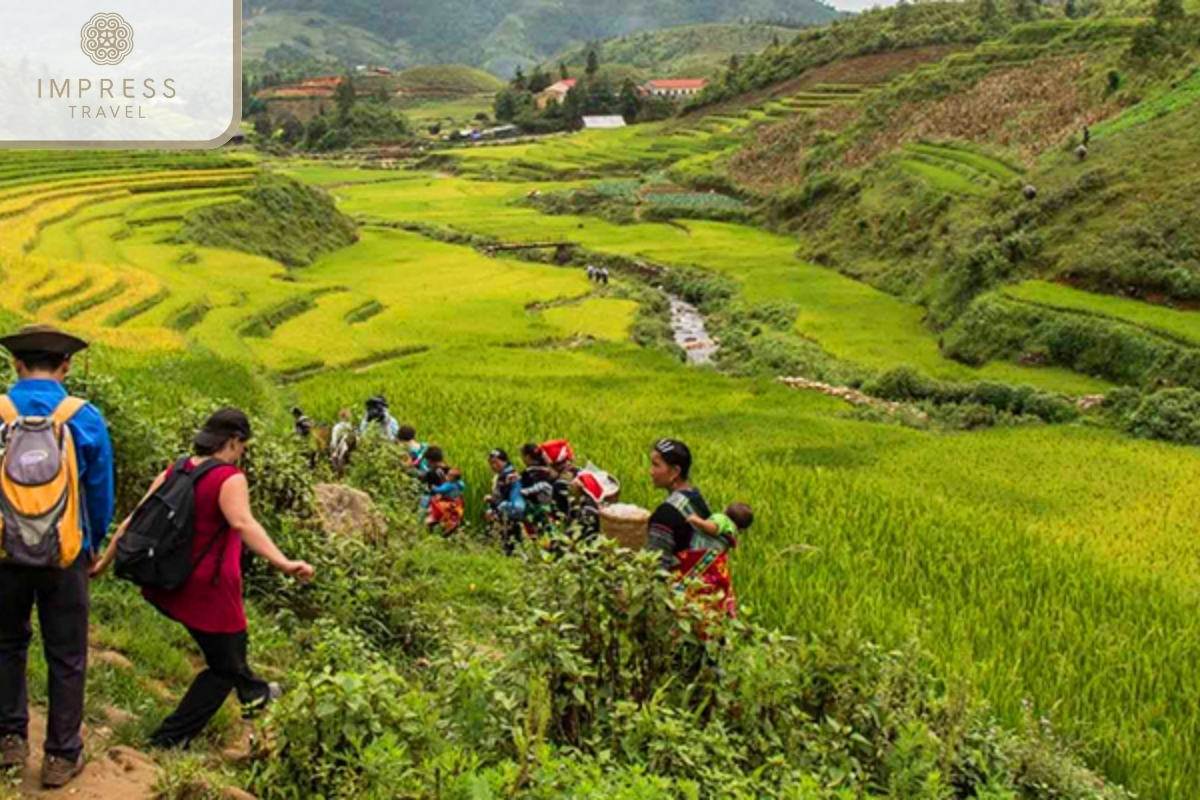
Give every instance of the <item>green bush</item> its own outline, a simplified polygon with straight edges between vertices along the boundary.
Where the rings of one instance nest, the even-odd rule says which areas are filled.
[[[945,334],[946,351],[952,357],[977,367],[994,359],[1015,359],[1026,353],[1036,351],[1044,354],[1050,363],[1123,384],[1150,387],[1173,384],[1200,388],[1200,350],[1121,322],[1101,317],[1070,313],[1011,300],[994,294],[978,298]]]
[[[350,245],[358,239],[354,223],[337,209],[332,199],[324,192],[280,175],[262,175],[254,187],[246,192],[241,202],[199,207],[188,212],[176,240],[208,247],[237,250],[274,259],[288,266],[307,266],[323,253]]]
[[[266,800],[308,798],[573,798],[577,797],[684,798],[708,797],[834,800],[883,796],[937,800],[952,797],[1116,800],[1125,796],[1080,768],[1046,729],[1033,724],[1020,733],[998,728],[987,710],[946,692],[911,656],[866,645],[838,648],[790,639],[688,602],[655,568],[654,555],[628,552],[607,541],[560,543],[554,556],[532,556],[496,628],[500,653],[462,641],[405,675],[362,640],[337,634],[323,654],[308,653],[293,673],[292,690],[268,712],[250,773],[250,788]],[[324,620],[318,634],[330,634],[332,623]]]
[[[1160,391],[1147,396],[1126,419],[1126,427],[1129,432],[1138,437],[1163,440],[1184,444],[1200,444],[1200,392],[1190,388],[1178,388]]]

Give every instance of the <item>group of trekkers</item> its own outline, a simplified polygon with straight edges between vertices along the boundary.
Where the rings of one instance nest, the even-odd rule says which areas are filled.
[[[41,782],[48,788],[63,787],[84,770],[83,713],[88,652],[89,582],[109,570],[137,586],[154,609],[186,627],[206,662],[177,707],[149,737],[152,747],[188,747],[235,691],[245,716],[253,716],[282,694],[281,686],[259,678],[247,665],[247,623],[243,599],[243,553],[248,550],[285,574],[305,582],[315,577],[312,565],[285,557],[251,511],[248,480],[239,467],[253,434],[248,416],[236,407],[213,413],[193,438],[191,452],[161,472],[104,547],[115,506],[114,455],[107,424],[100,411],[64,388],[75,355],[89,346],[82,339],[48,326],[32,326],[0,339],[12,356],[18,379],[0,399],[0,769],[20,768],[28,758],[29,715],[26,675],[33,607],[37,607],[48,670],[49,698]],[[487,454],[494,477],[485,516],[511,554],[524,539],[552,539],[555,532],[594,537],[621,488],[616,479],[591,464],[579,468],[568,440],[560,439],[521,446],[519,468],[502,448]],[[750,507],[738,503],[715,515],[691,480],[692,453],[684,442],[666,438],[654,444],[650,457],[652,482],[668,496],[649,517],[647,548],[660,554],[660,566],[674,577],[677,589],[730,616],[737,611],[727,557],[754,520]],[[401,450],[402,462],[422,486],[421,506],[428,529],[450,534],[462,525],[465,488],[461,470],[449,465],[441,448],[420,442],[412,426],[399,424],[382,396],[371,398],[359,423],[346,408],[330,431],[329,444],[334,471],[343,476],[361,438],[376,432]],[[313,437],[316,426],[299,409],[293,410],[297,435]]]
[[[247,478],[238,466],[253,432],[246,414],[229,407],[214,413],[193,438],[192,451],[156,477],[137,510],[120,523],[107,548],[103,549],[115,507],[114,455],[107,424],[99,409],[69,394],[64,386],[73,356],[88,346],[84,340],[47,326],[32,326],[0,339],[0,344],[12,354],[18,380],[0,400],[0,511],[3,523],[0,544],[0,769],[23,767],[29,755],[27,657],[33,631],[30,618],[36,605],[48,671],[48,708],[41,779],[47,789],[69,784],[85,767],[82,728],[89,643],[89,582],[115,564],[117,574],[139,586],[146,600],[165,616],[185,626],[207,662],[179,704],[150,737],[152,747],[184,747],[197,737],[234,690],[247,717],[255,714],[280,695],[281,688],[258,677],[248,666],[242,566],[243,545],[287,575],[310,581],[314,568],[283,555],[251,511]]]
[[[484,522],[498,536],[506,554],[512,554],[523,540],[550,540],[556,532],[584,539],[600,534],[602,509],[619,498],[620,482],[590,463],[580,467],[570,442],[562,438],[538,443],[528,442],[519,449],[517,463],[503,447],[491,450],[486,457],[494,478],[485,502]],[[661,567],[676,574],[678,589],[702,592],[729,614],[735,613],[736,605],[727,556],[754,521],[753,511],[746,503],[733,503],[722,513],[713,513],[699,490],[691,484],[692,453],[684,442],[665,438],[654,445],[651,455],[651,478],[656,488],[667,491],[667,499],[650,515],[647,548],[661,554]],[[449,464],[441,447],[420,442],[413,426],[397,422],[383,396],[369,398],[362,421],[355,427],[349,409],[342,410],[330,436],[330,453],[335,473],[343,474],[358,438],[373,433],[401,448],[404,464],[422,488],[420,507],[428,531],[450,535],[463,524],[465,486],[462,470]],[[309,436],[312,427],[296,430],[300,436]],[[296,408],[297,419],[304,417]]]

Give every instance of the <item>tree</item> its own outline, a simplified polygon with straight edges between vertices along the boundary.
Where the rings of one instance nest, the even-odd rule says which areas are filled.
[[[562,114],[566,121],[568,127],[573,129],[577,127],[579,119],[582,115],[582,111],[585,100],[582,90],[577,86],[570,89],[565,98],[561,108]]]
[[[1078,15],[1078,10],[1076,0],[1066,0],[1064,11],[1065,16],[1069,19],[1075,19]]]
[[[560,61],[559,67],[560,69],[560,76],[561,80],[568,80],[570,77],[569,69],[565,61]]]
[[[266,114],[259,114],[254,119],[254,130],[260,137],[267,138],[273,134],[274,130],[270,120]]]
[[[1032,20],[1035,14],[1036,0],[1014,0],[1013,11],[1014,15],[1018,20],[1027,21]]]
[[[591,49],[588,53],[587,57],[586,74],[589,79],[594,78],[599,69],[599,58],[595,49]]]
[[[286,112],[278,119],[278,124],[282,131],[281,139],[284,144],[291,145],[297,144],[303,140],[305,135],[305,126],[295,115],[290,112]]]
[[[512,88],[524,91],[527,87],[527,80],[522,67],[518,66],[516,69],[514,77],[511,83]]]
[[[377,99],[380,104],[387,105],[391,99],[391,93],[386,85],[381,85],[381,86],[377,94]]]
[[[339,120],[348,120],[353,109],[357,99],[355,87],[351,76],[346,75],[338,85],[334,94],[334,99],[337,107]]]
[[[986,26],[993,22],[998,17],[999,11],[996,0],[980,0],[980,19]]]
[[[626,122],[632,124],[639,119],[642,108],[642,98],[637,86],[631,78],[627,78],[622,85],[618,100],[620,111]]]
[[[542,92],[551,85],[552,81],[550,77],[543,72],[540,65],[536,65],[534,71],[528,81],[528,90],[535,94]]]
[[[1160,25],[1174,23],[1183,19],[1186,14],[1182,0],[1157,0],[1154,12],[1154,18]]]

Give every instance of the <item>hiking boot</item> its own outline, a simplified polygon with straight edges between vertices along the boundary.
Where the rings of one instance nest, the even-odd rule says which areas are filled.
[[[10,734],[0,737],[0,769],[9,769],[15,767],[23,766],[29,755],[29,748],[26,739],[16,734]]]
[[[267,693],[260,698],[251,702],[242,705],[242,717],[247,720],[252,719],[270,704],[278,700],[283,695],[283,688],[278,682],[269,682],[267,685]]]
[[[42,784],[44,788],[61,788],[83,772],[85,765],[85,756],[81,753],[75,760],[46,754],[42,771]]]

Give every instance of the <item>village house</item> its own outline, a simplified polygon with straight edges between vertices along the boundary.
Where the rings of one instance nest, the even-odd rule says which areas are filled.
[[[707,79],[655,79],[649,81],[643,88],[644,94],[655,97],[669,99],[686,99],[696,95],[707,86]]]
[[[550,86],[536,96],[536,104],[539,111],[544,111],[552,103],[563,104],[569,91],[577,85],[577,79],[572,79],[561,80]]]

